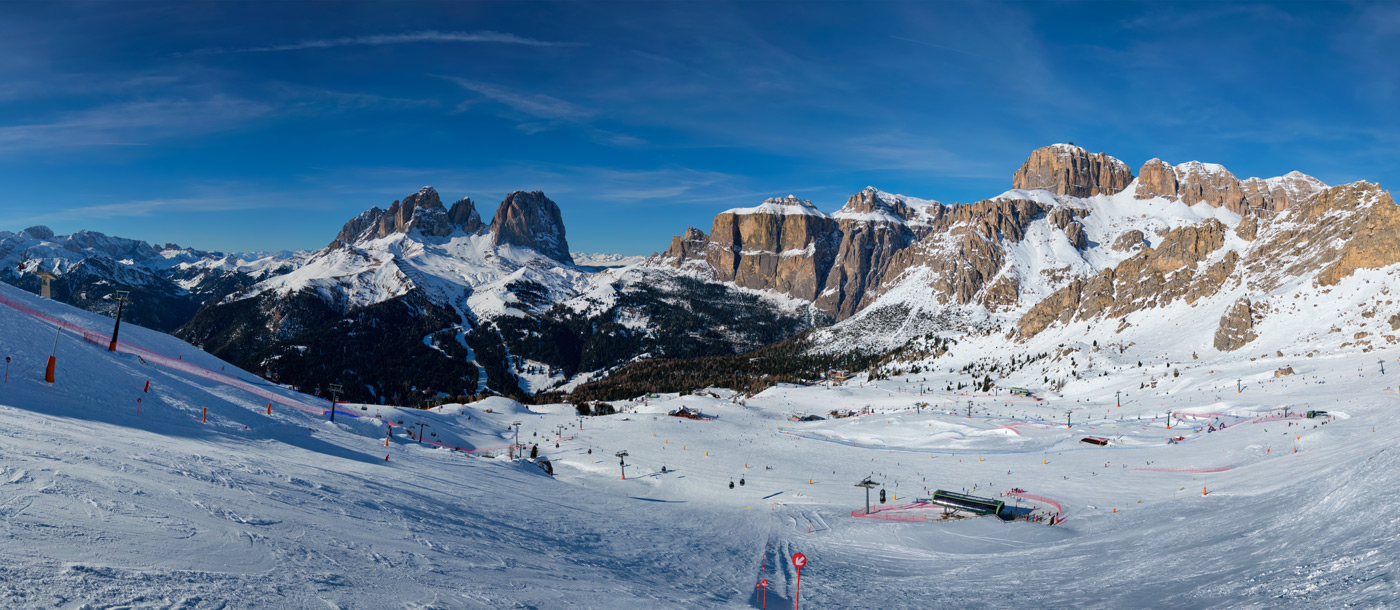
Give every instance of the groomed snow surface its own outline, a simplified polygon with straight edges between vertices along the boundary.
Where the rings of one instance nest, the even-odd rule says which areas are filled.
[[[1400,602],[1395,559],[1400,553],[1398,429],[1400,351],[1291,358],[1296,375],[1273,379],[1282,358],[1177,357],[1170,343],[1093,353],[1094,369],[1110,375],[1078,381],[1043,399],[946,393],[947,369],[872,383],[860,378],[836,387],[777,387],[745,401],[725,391],[627,402],[621,414],[579,420],[569,405],[527,407],[501,398],[432,412],[342,404],[333,424],[325,418],[326,401],[273,386],[168,336],[124,324],[117,354],[102,346],[112,321],[0,285],[0,352],[11,357],[0,410],[0,608],[713,608],[792,607],[796,583],[789,557],[800,550],[810,560],[800,579],[803,608],[1208,607],[1386,607]],[[886,513],[933,517],[916,523],[857,518],[865,493],[852,485],[867,475],[884,484],[892,505],[907,505],[936,488],[993,497],[1022,487],[1021,506],[1061,514],[1060,525],[981,518],[941,520],[935,511],[907,507]],[[529,462],[417,443],[406,434],[422,423],[430,441],[476,450],[506,446],[518,420],[522,440],[553,460],[553,479]],[[42,381],[57,329],[45,316],[90,330],[88,342],[70,329],[58,336],[56,384]],[[798,423],[793,415],[868,407],[871,415]],[[716,418],[694,422],[665,415],[684,404]],[[1180,376],[1167,376],[1163,362],[1135,363],[1147,353],[1169,355]],[[1111,438],[1108,448],[1077,442],[1086,435]],[[1308,409],[1327,409],[1332,419],[1297,418]],[[772,583],[763,601],[753,587],[762,577]],[[614,453],[628,451],[626,481]]]

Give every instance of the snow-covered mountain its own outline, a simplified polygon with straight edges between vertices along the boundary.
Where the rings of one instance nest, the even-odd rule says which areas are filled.
[[[646,260],[647,256],[631,256],[618,254],[573,252],[571,255],[576,265],[583,267],[623,267],[642,263]]]
[[[802,305],[654,268],[575,265],[558,206],[541,192],[513,192],[501,203],[490,223],[483,223],[471,200],[463,198],[447,208],[434,188],[426,187],[385,209],[375,207],[349,220],[331,245],[308,256],[298,267],[226,295],[200,312],[179,335],[241,365],[306,389],[341,382],[353,398],[399,402],[440,395],[469,395],[489,391],[513,395],[546,391],[641,357],[692,356],[751,349],[788,336],[810,325]]]
[[[123,311],[124,318],[135,323],[166,331],[174,330],[188,321],[206,300],[293,268],[298,264],[300,254],[292,252],[272,253],[254,257],[202,251],[169,244],[154,246],[147,242],[111,236],[91,231],[81,231],[68,235],[56,235],[46,226],[34,226],[17,233],[0,230],[0,280],[36,292],[41,282],[36,273],[49,272],[59,276],[52,283],[52,298],[91,310],[113,315],[116,309],[115,294],[117,290],[129,291],[132,304]]]
[[[835,214],[824,214],[809,202],[790,197],[718,214],[710,235],[691,228],[649,265],[688,270],[693,274],[805,301],[841,321],[811,334],[813,350],[883,352],[902,349],[931,334],[980,334],[1053,345],[1091,336],[1126,343],[1163,328],[1148,322],[1166,315],[1209,321],[1210,330],[1187,338],[1203,350],[1241,350],[1262,333],[1273,332],[1299,344],[1331,331],[1353,338],[1339,348],[1365,350],[1395,342],[1400,320],[1386,293],[1356,287],[1356,281],[1392,283],[1400,271],[1400,209],[1380,186],[1364,182],[1332,187],[1296,171],[1275,178],[1239,180],[1221,166],[1193,161],[1173,166],[1154,158],[1135,176],[1119,159],[1060,143],[1036,151],[1013,176],[1013,189],[981,202],[946,204],[864,189]],[[1284,320],[1343,298],[1346,325],[1318,318],[1301,328]]]

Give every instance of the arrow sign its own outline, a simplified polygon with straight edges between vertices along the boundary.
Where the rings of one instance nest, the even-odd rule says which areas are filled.
[[[807,559],[803,553],[799,552],[792,555],[792,563],[798,571],[795,588],[795,593],[794,610],[798,610],[800,605],[800,584],[801,572],[807,563]]]

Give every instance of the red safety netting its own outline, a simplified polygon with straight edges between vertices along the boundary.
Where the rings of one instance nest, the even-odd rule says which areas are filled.
[[[1132,470],[1139,471],[1164,472],[1201,473],[1211,473],[1228,471],[1234,469],[1233,465],[1210,467],[1157,467],[1153,466],[1145,467],[1133,467]]]
[[[1054,507],[1056,513],[1054,517],[1056,524],[1064,522],[1067,516],[1059,502],[1043,496],[1021,492],[1007,492],[1005,495],[1041,503]]]
[[[857,509],[851,512],[851,517],[901,522],[922,522],[937,518],[937,514],[928,514],[924,511],[934,508],[943,508],[926,502],[920,503],[894,504],[872,507],[871,512],[867,513],[862,509]],[[918,512],[914,514],[901,513],[900,511],[910,511],[911,509]]]
[[[329,409],[308,404],[304,401],[274,393],[236,377],[195,364],[178,357],[172,358],[126,341],[118,340],[117,351],[136,355],[144,362],[194,375],[245,391],[270,402],[294,408],[307,413],[319,416],[329,415]],[[41,320],[78,335],[84,342],[106,350],[111,344],[111,336],[105,333],[88,329],[55,317],[0,294],[0,304],[32,318]],[[434,440],[423,440],[426,443],[470,454],[509,450],[512,445],[482,448],[459,447]],[[381,416],[375,418],[392,427],[398,427],[398,424]],[[356,413],[337,409],[335,413],[357,417],[365,417]]]

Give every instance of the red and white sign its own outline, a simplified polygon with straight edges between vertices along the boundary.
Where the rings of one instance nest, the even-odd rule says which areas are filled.
[[[795,589],[794,610],[799,610],[800,606],[800,592],[801,572],[807,563],[807,559],[804,554],[797,552],[792,557],[792,562],[798,571]]]

